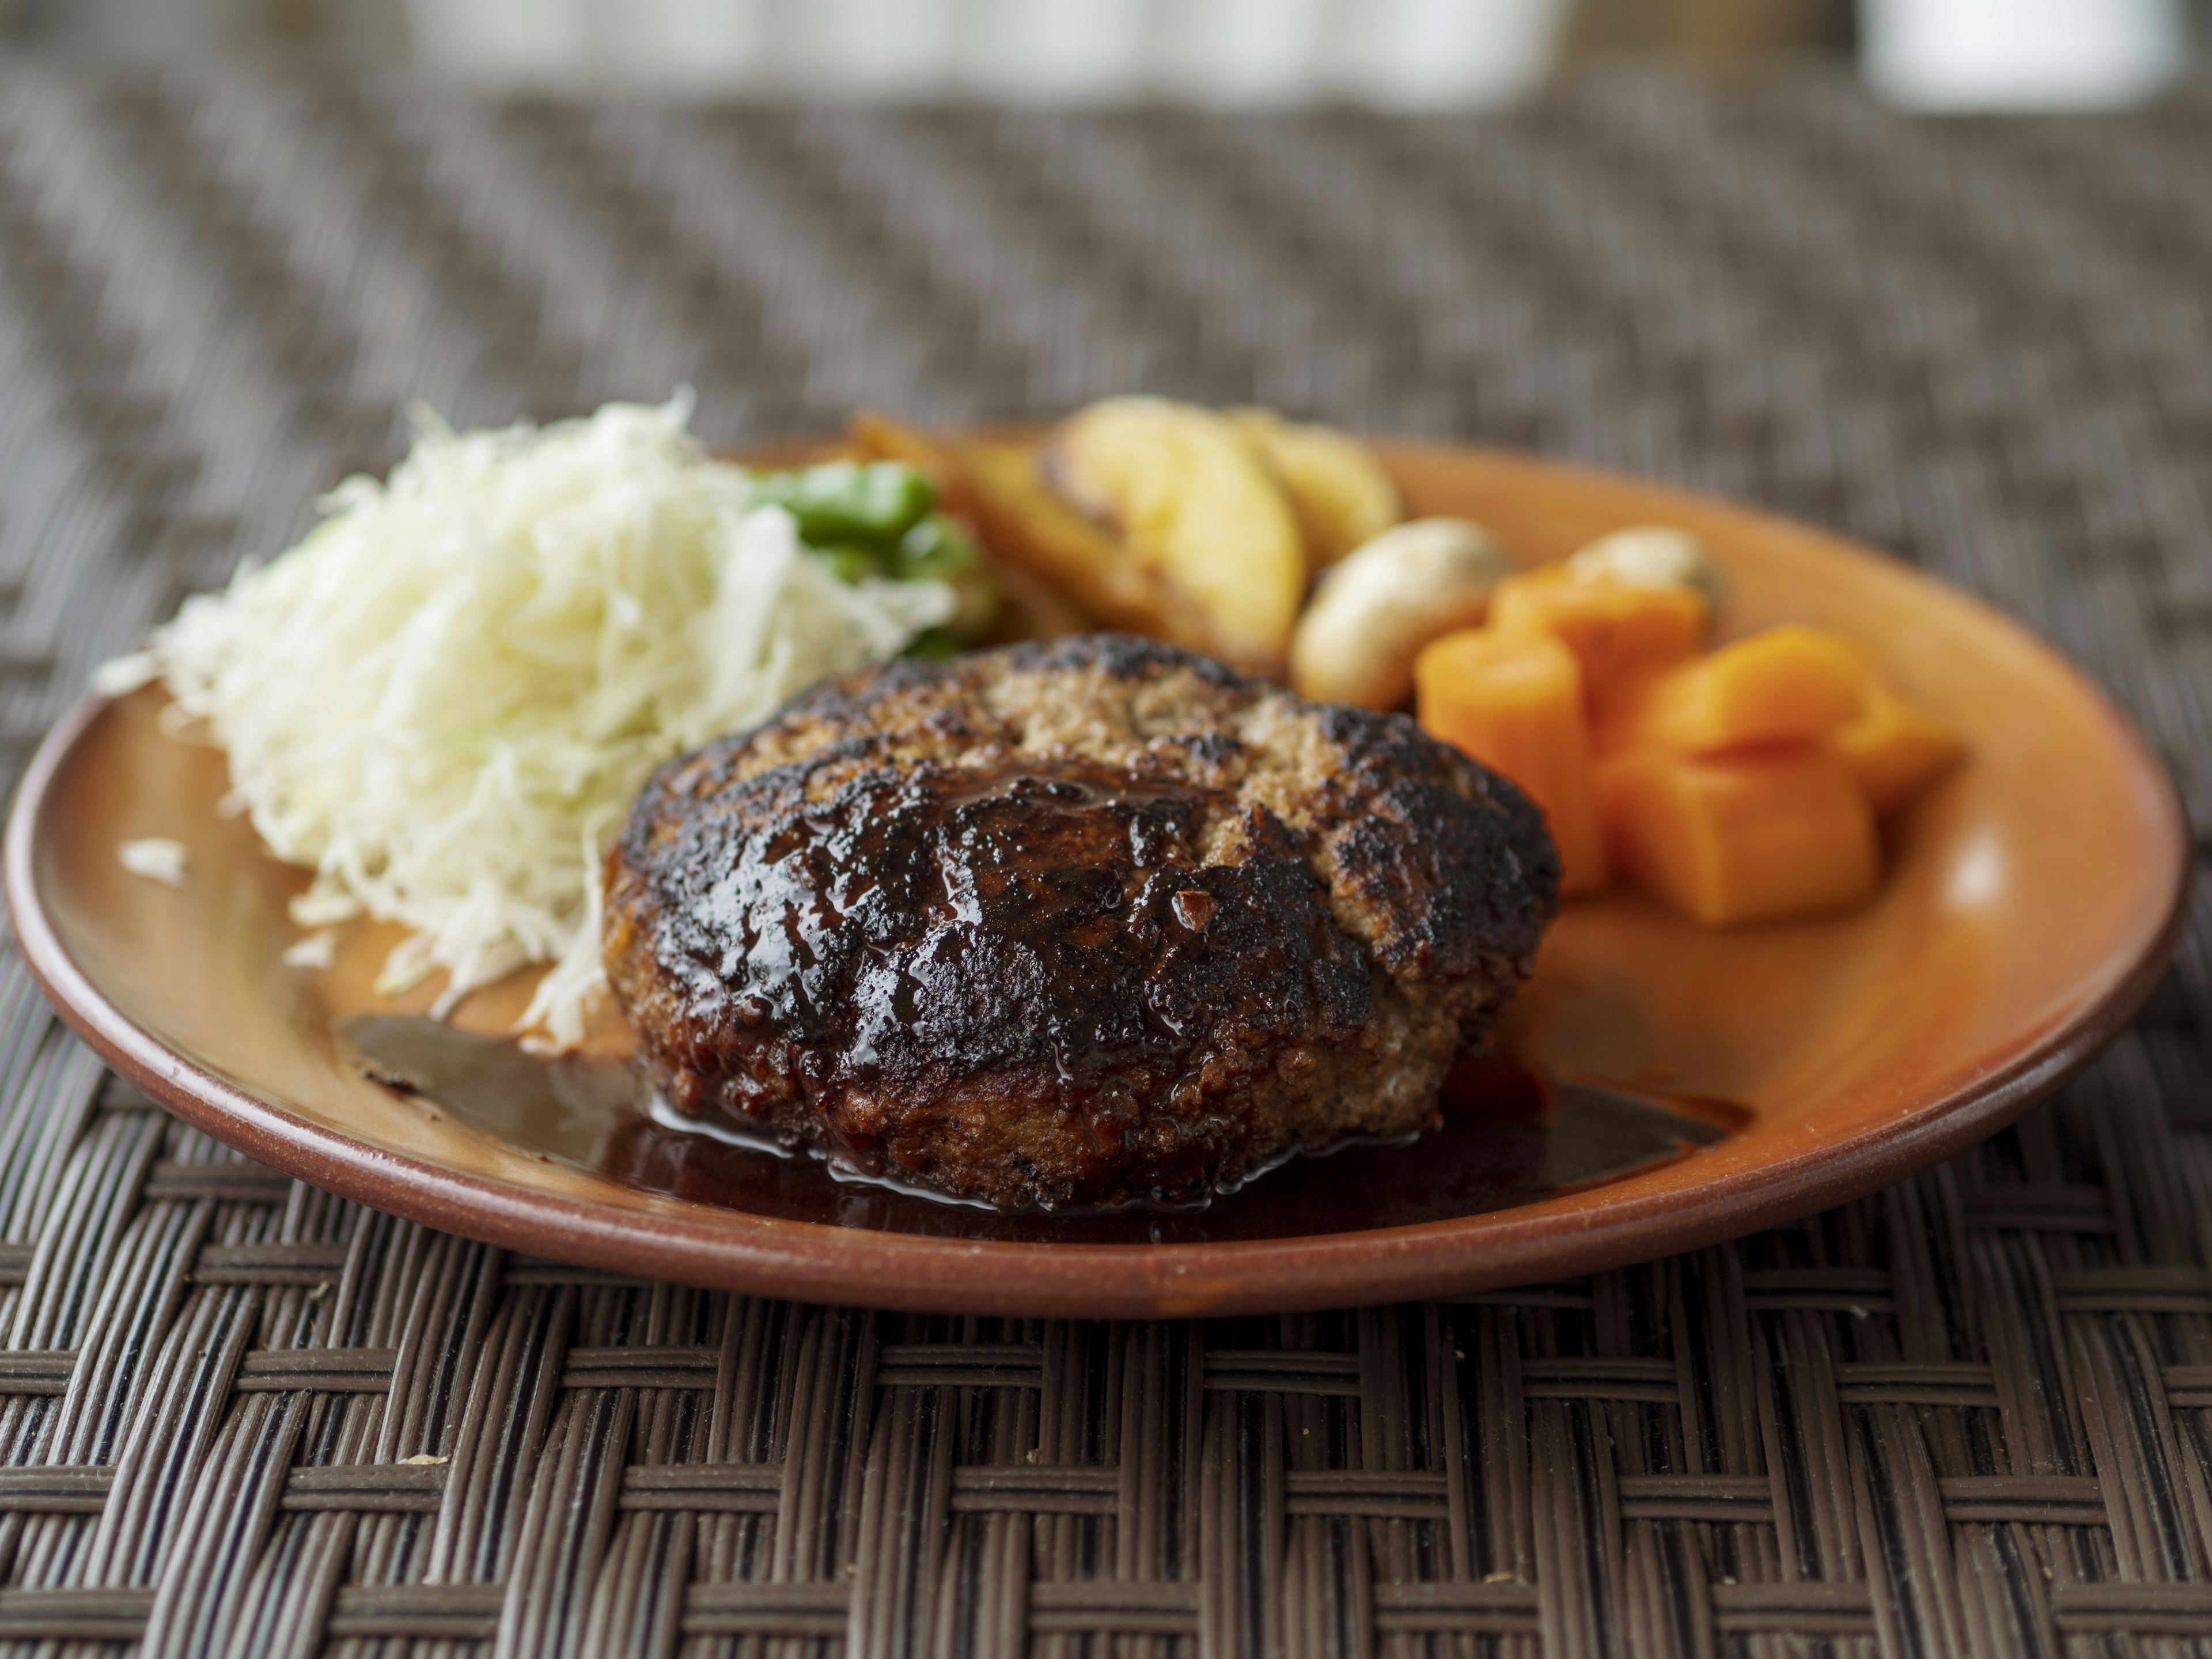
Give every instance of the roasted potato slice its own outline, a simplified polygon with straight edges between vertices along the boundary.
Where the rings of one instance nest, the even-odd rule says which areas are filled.
[[[1248,670],[1272,673],[1281,670],[1307,582],[1304,544],[1289,502],[1255,450],[1226,419],[1206,410],[1152,398],[1109,398],[1079,411],[1052,434],[1042,458],[1045,474],[1065,497],[1090,518],[1118,532],[1123,563],[1161,585],[1163,632]]]
[[[1160,635],[1167,631],[1171,612],[1165,585],[1156,574],[1128,556],[1115,537],[1063,500],[1043,480],[1034,447],[1021,443],[963,441],[957,446],[980,527],[988,544],[1008,562],[1031,573],[1064,593],[1104,626]]]
[[[1323,426],[1291,422],[1263,409],[1241,408],[1230,411],[1229,419],[1261,454],[1289,499],[1301,531],[1310,577],[1401,521],[1405,514],[1397,487],[1367,447],[1342,432]]]

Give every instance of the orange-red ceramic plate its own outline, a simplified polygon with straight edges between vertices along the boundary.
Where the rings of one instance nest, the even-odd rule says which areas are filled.
[[[327,972],[283,964],[299,873],[267,859],[243,821],[221,816],[222,757],[161,734],[155,692],[80,708],[40,750],[14,807],[4,881],[23,952],[50,994],[87,1040],[156,1099],[256,1158],[376,1206],[521,1250],[636,1273],[801,1298],[962,1311],[1136,1316],[1370,1303],[1554,1278],[1691,1247],[1808,1212],[1900,1178],[2001,1126],[2079,1067],[2137,1008],[2174,946],[2188,866],[2185,830],[2168,781],[2132,730],[2081,677],[2022,629],[1958,593],[1832,536],[1736,507],[1516,455],[1403,445],[1386,451],[1415,511],[1475,517],[1532,562],[1629,523],[1677,522],[1703,536],[1735,575],[1734,631],[1792,619],[1839,627],[1869,641],[1901,690],[1965,732],[1972,759],[1891,827],[1891,875],[1877,902],[1844,918],[1723,934],[1698,930],[1627,891],[1567,907],[1511,1019],[1510,1040],[1535,1067],[1568,1082],[1552,1103],[1501,1075],[1455,1099],[1440,1139],[1300,1161],[1200,1212],[1014,1218],[830,1180],[823,1170],[667,1130],[635,1108],[616,1068],[580,1062],[548,1072],[501,1042],[399,1019],[368,987],[386,936],[363,930]],[[191,875],[178,890],[124,872],[118,844],[158,835],[185,843]],[[465,1029],[495,1031],[516,1000],[495,989],[465,1009]]]

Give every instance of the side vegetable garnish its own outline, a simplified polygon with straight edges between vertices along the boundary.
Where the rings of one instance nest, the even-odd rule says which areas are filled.
[[[1601,890],[1608,878],[1606,851],[1591,776],[1589,732],[1583,708],[1583,672],[1575,653],[1557,639],[1542,633],[1472,629],[1449,635],[1421,652],[1415,670],[1423,726],[1514,781],[1542,811],[1561,863],[1561,893],[1571,896]]]
[[[171,838],[152,837],[124,842],[117,848],[118,861],[130,872],[179,889],[185,884],[189,866],[188,850],[183,844]]]
[[[425,415],[413,451],[386,482],[353,478],[325,501],[324,523],[268,565],[243,567],[227,591],[191,599],[139,655],[103,671],[103,690],[164,679],[181,715],[205,720],[228,753],[234,792],[274,854],[316,872],[294,915],[311,929],[364,913],[410,928],[381,981],[395,991],[441,968],[450,975],[441,1007],[528,963],[555,962],[525,1020],[564,1044],[581,1036],[585,999],[601,982],[597,913],[601,843],[648,773],[671,755],[764,719],[804,686],[893,656],[935,629],[974,626],[975,556],[932,512],[929,483],[906,467],[823,470],[761,480],[712,457],[686,430],[688,404],[610,405],[584,421],[458,434]]]
[[[911,465],[890,460],[861,464],[845,459],[794,471],[760,473],[752,478],[756,501],[789,511],[802,540],[822,556],[839,579],[854,584],[876,580],[942,582],[953,591],[954,608],[945,622],[923,633],[908,649],[915,654],[944,655],[977,641],[990,631],[1000,611],[1000,595],[991,573],[973,541],[954,520],[936,509],[937,489],[928,477]]]
[[[1687,587],[1704,598],[1708,616],[1717,617],[1727,605],[1730,586],[1726,571],[1695,537],[1677,526],[1641,525],[1611,532],[1583,547],[1567,561],[1565,568],[1579,577],[1609,577],[1630,586],[1650,588]]]
[[[1702,656],[1615,681],[1595,708],[1597,746],[1607,750],[1644,745],[1698,757],[1759,745],[1817,743],[1850,723],[1864,703],[1869,677],[1865,654],[1850,642],[1826,629],[1788,624],[1763,630]]]
[[[1486,626],[1446,635],[1425,648],[1416,665],[1419,716],[1425,727],[1512,779],[1542,808],[1563,861],[1563,891],[1590,892],[1623,874],[1705,926],[1729,926],[1816,914],[1864,901],[1881,879],[1876,816],[1905,805],[1963,752],[1956,734],[1880,684],[1863,647],[1830,630],[1793,624],[1767,629],[1706,653],[1702,648],[1711,599],[1728,591],[1717,563],[1685,532],[1647,526],[1601,539],[1565,562],[1520,574],[1498,584]]]
[[[1959,759],[1964,750],[1958,735],[1937,720],[1905,703],[1878,680],[1870,679],[1858,713],[1829,738],[1830,745],[1851,771],[1875,812],[1884,813],[1906,803],[1925,785]]]
[[[1365,445],[1343,433],[1324,426],[1293,422],[1264,409],[1240,408],[1228,413],[1234,428],[1255,450],[1287,497],[1304,541],[1309,574],[1315,574],[1384,532],[1405,516],[1397,487]]]
[[[1729,571],[1690,531],[1662,523],[1626,526],[1591,541],[1563,562],[1521,571],[1482,526],[1457,518],[1402,520],[1405,502],[1375,452],[1349,434],[1253,409],[1218,410],[1152,397],[1113,397],[1086,405],[1037,442],[924,433],[872,414],[856,418],[851,437],[861,454],[916,467],[975,526],[1000,567],[1055,590],[1094,623],[1170,640],[1289,683],[1313,700],[1389,711],[1413,696],[1422,726],[1518,783],[1545,813],[1569,894],[1596,892],[1623,874],[1711,926],[1780,919],[1856,902],[1881,880],[1876,817],[1904,805],[1963,752],[1956,734],[1882,685],[1858,643],[1816,628],[1778,627],[1708,652],[1708,635],[1729,599]]]
[[[1630,583],[1608,575],[1583,576],[1567,567],[1547,565],[1502,582],[1492,605],[1489,622],[1503,634],[1539,634],[1559,640],[1573,653],[1583,671],[1585,705],[1595,709],[1619,690],[1650,674],[1691,659],[1703,647],[1711,618],[1706,603],[1697,591],[1683,586],[1652,586]]]
[[[1613,856],[1624,873],[1699,923],[1717,927],[1818,913],[1855,904],[1871,896],[1880,881],[1880,860],[1872,811],[1845,766],[1820,746],[1796,745],[1695,757],[1653,747],[1632,748],[1601,757],[1596,767],[1597,796]]]
[[[1398,525],[1375,536],[1323,573],[1293,635],[1289,665],[1294,690],[1312,699],[1389,711],[1402,704],[1413,688],[1413,661],[1420,647],[1434,638],[1482,622],[1497,585],[1514,570],[1509,556],[1483,527],[1463,520],[1437,518]]]
[[[1047,442],[1039,464],[1045,477],[1065,500],[1115,538],[1121,556],[1151,574],[1171,606],[1201,637],[1190,641],[1243,668],[1279,672],[1306,588],[1309,559],[1290,498],[1253,445],[1228,419],[1208,410],[1156,398],[1108,398],[1077,412]]]
[[[1222,658],[1246,671],[1280,676],[1310,583],[1398,522],[1403,511],[1395,484],[1369,447],[1345,434],[1248,409],[1224,412],[1153,397],[1118,397],[1091,404],[1060,423],[1042,444],[924,432],[872,413],[855,417],[850,436],[865,456],[912,464],[933,479],[947,503],[974,523],[997,564],[1055,591],[1094,625],[1146,634]],[[1386,676],[1402,683],[1419,640],[1407,639]]]

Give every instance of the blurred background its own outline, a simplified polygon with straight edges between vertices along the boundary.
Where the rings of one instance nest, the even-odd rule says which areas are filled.
[[[1654,58],[1725,76],[1808,58],[1855,64],[1880,96],[1911,108],[1970,112],[2118,107],[2146,99],[2186,73],[2207,33],[2208,0],[0,0],[0,40],[15,47],[97,58],[174,59],[304,52],[416,65],[469,83],[552,91],[622,86],[663,94],[759,94],[875,99],[984,99],[1066,104],[1162,100],[1230,105],[1353,104],[1431,110],[1510,100],[1596,65]]]

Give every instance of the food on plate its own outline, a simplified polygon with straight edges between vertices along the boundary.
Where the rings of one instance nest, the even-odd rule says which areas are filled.
[[[1824,790],[1782,787],[1800,773],[1735,766],[1747,750],[1773,750],[1765,759],[1833,758],[1873,816],[1897,810],[1954,762],[1962,750],[1954,732],[1877,684],[1862,644],[1820,628],[1781,626],[1708,650],[1708,637],[1730,591],[1726,569],[1693,533],[1666,524],[1632,526],[1591,540],[1564,562],[1516,571],[1485,531],[1464,521],[1395,522],[1404,509],[1387,472],[1356,439],[1254,410],[1215,412],[1153,398],[1115,398],[1089,406],[1060,425],[1034,465],[1025,446],[939,441],[890,425],[862,448],[914,461],[975,507],[987,544],[1120,626],[1227,655],[1258,672],[1276,671],[1261,621],[1293,616],[1284,669],[1302,696],[1373,708],[1401,707],[1412,690],[1423,726],[1522,785],[1546,815],[1570,896],[1596,892],[1623,873],[1714,925],[1808,914],[1865,896],[1855,816],[1814,814],[1807,802],[1834,799],[1832,769],[1816,766]],[[1318,577],[1300,609],[1286,584],[1280,513],[1265,502],[1269,482],[1287,507]],[[1601,759],[1643,751],[1729,762],[1717,771],[1623,763],[1607,809],[1596,769]],[[1250,551],[1270,544],[1277,581],[1258,580]],[[1330,564],[1356,525],[1390,523]],[[1769,806],[1778,816],[1770,845],[1747,829]],[[1240,605],[1247,627],[1233,639],[1223,629]],[[1660,820],[1649,827],[1622,820],[1648,807]]]
[[[1698,593],[1705,601],[1707,617],[1717,617],[1725,610],[1731,589],[1726,570],[1697,537],[1676,526],[1641,525],[1611,532],[1586,544],[1566,560],[1565,568],[1577,576],[1608,578],[1633,586],[1650,588],[1686,587]]]
[[[407,927],[381,982],[395,991],[441,968],[449,975],[441,1007],[528,963],[556,962],[527,1017],[564,1042],[580,1036],[583,1000],[599,981],[596,904],[599,848],[648,773],[675,753],[765,718],[801,687],[894,656],[929,630],[956,623],[965,599],[946,580],[943,542],[909,559],[906,541],[931,523],[927,483],[908,469],[799,474],[770,486],[786,505],[763,506],[761,481],[712,457],[686,431],[686,404],[608,406],[586,420],[459,434],[425,416],[411,453],[386,482],[351,479],[325,502],[325,519],[295,549],[185,605],[140,654],[103,671],[108,691],[162,678],[182,718],[204,720],[228,754],[233,793],[275,856],[315,871],[293,915],[312,929],[362,913]],[[803,540],[799,516],[853,538],[898,537],[898,555],[849,583]]]
[[[1707,649],[1726,572],[1692,536],[1651,525],[1598,538],[1562,564],[1522,571],[1480,525],[1447,518],[1408,521],[1390,473],[1356,440],[1268,414],[1128,396],[1082,408],[1039,442],[927,432],[863,415],[839,459],[759,471],[713,458],[686,431],[687,406],[609,406],[586,420],[459,435],[431,421],[389,481],[349,480],[298,547],[186,607],[102,685],[166,682],[173,726],[202,722],[228,753],[234,799],[276,856],[313,869],[285,964],[311,973],[339,962],[339,924],[364,915],[404,927],[378,986],[390,994],[442,972],[433,1013],[527,963],[547,966],[518,1030],[541,1048],[580,1046],[589,1000],[611,989],[666,1110],[711,1132],[766,1138],[896,1184],[993,1206],[1056,1209],[1204,1200],[1304,1151],[1411,1136],[1437,1121],[1440,1087],[1525,981],[1561,895],[1597,892],[1617,873],[1715,927],[1807,915],[1863,901],[1881,878],[1877,824],[1960,757],[1958,736],[1877,680],[1863,646],[1825,629],[1785,625]],[[182,881],[182,844],[148,839],[117,850],[143,876]]]
[[[1491,603],[1489,623],[1501,633],[1534,632],[1555,637],[1573,652],[1582,666],[1586,703],[1594,708],[1625,685],[1694,656],[1704,646],[1710,619],[1700,592],[1686,586],[1653,586],[1579,572],[1555,564],[1517,574],[1499,584]]]
[[[1064,501],[1042,477],[1033,446],[978,441],[961,446],[958,453],[980,524],[994,549],[1002,549],[1010,561],[1059,586],[1101,622],[1126,619],[1127,626],[1196,640],[1203,634],[1205,619],[1193,611],[1176,610],[1165,579],[1158,569],[1127,557],[1115,537]]]
[[[610,977],[666,1100],[691,1117],[818,1146],[842,1162],[929,1189],[1000,1206],[1085,1206],[1200,1197],[1303,1148],[1413,1133],[1434,1120],[1440,1080],[1522,981],[1554,906],[1558,867],[1537,814],[1517,791],[1400,717],[1314,703],[1169,646],[1121,635],[1083,635],[931,661],[910,659],[805,694],[763,726],[670,762],[646,786],[608,857],[604,944]]]
[[[1402,706],[1412,690],[1413,658],[1430,640],[1484,620],[1492,591],[1515,568],[1500,544],[1482,527],[1463,520],[1437,518],[1399,524],[1374,536],[1322,574],[1292,636],[1289,662],[1291,684],[1309,699],[1388,710]]]
[[[1310,578],[1402,517],[1395,484],[1370,449],[1344,434],[1249,409],[1224,413],[1153,397],[1120,397],[1093,403],[1064,421],[1042,444],[927,433],[875,413],[855,417],[849,435],[863,456],[907,463],[933,480],[948,510],[973,521],[996,565],[1055,590],[1098,625],[1138,632],[1216,655],[1252,672],[1280,673]]]
[[[929,480],[940,509],[971,521],[976,512],[956,448],[964,441],[919,428],[874,410],[864,410],[854,414],[848,422],[845,439],[860,459],[896,462],[910,468]]]
[[[1291,505],[1254,447],[1226,418],[1205,409],[1154,398],[1107,398],[1079,410],[1054,431],[1039,459],[1044,476],[1068,502],[1114,536],[1122,558],[1152,574],[1171,611],[1189,616],[1206,649],[1240,667],[1271,672],[1281,667],[1306,586],[1306,557]]]
[[[1957,733],[1933,717],[1908,705],[1878,679],[1869,679],[1860,713],[1832,733],[1830,744],[1850,769],[1875,813],[1886,813],[1905,803],[1958,760],[1964,750]]]
[[[306,969],[327,970],[336,966],[341,929],[332,927],[321,929],[304,936],[280,952],[280,960],[287,966]]]
[[[1111,535],[1064,501],[1039,475],[1033,446],[927,434],[878,415],[856,417],[849,434],[864,454],[902,459],[936,480],[946,506],[973,521],[1000,572],[1031,581],[1073,606],[1081,615],[1074,627],[1040,629],[1038,632],[1081,631],[1083,624],[1101,624],[1200,645],[1200,618],[1175,610],[1159,573],[1128,559]]]
[[[937,509],[936,488],[926,474],[903,463],[842,460],[793,471],[755,473],[751,477],[752,497],[757,505],[780,507],[791,514],[801,540],[819,556],[842,580],[854,584],[885,579],[906,582],[942,581],[952,592],[953,610],[943,623],[924,634],[910,648],[942,655],[985,636],[999,619],[1000,586],[971,538],[953,520]]]
[[[970,445],[921,430],[873,411],[861,411],[848,423],[848,440],[860,458],[899,462],[930,479],[940,515],[970,528],[989,550],[986,563],[995,599],[991,626],[976,636],[979,641],[1048,637],[1086,630],[1095,625],[1091,614],[1073,598],[1064,557],[1055,563],[1048,547],[1042,557],[1022,534],[1024,517],[996,497],[984,498],[957,450]],[[1062,527],[1085,542],[1100,539],[1095,528],[1068,511],[1030,477],[1029,489],[1044,497],[1042,504],[1066,521]],[[1034,471],[1024,459],[1022,470],[1025,477]],[[1075,556],[1079,561],[1097,550],[1090,549]]]
[[[1799,625],[1784,625],[1761,630],[1697,659],[1616,687],[1610,696],[1599,699],[1595,722],[1597,745],[1601,750],[1647,744],[1692,756],[1755,745],[1826,741],[1853,720],[1863,706],[1869,679],[1866,655],[1855,643],[1831,631]]]
[[[894,545],[905,532],[920,525],[934,504],[934,489],[928,478],[916,469],[893,462],[861,463],[840,459],[796,471],[757,474],[750,479],[750,497],[755,505],[775,505],[789,513],[802,539],[819,550],[855,544],[877,555]]]
[[[1291,422],[1267,410],[1246,407],[1229,410],[1228,419],[1258,453],[1286,496],[1299,527],[1311,576],[1399,523],[1405,514],[1396,484],[1367,446],[1341,432],[1325,426]]]
[[[117,848],[118,861],[129,872],[179,889],[185,885],[189,866],[189,853],[184,844],[170,837],[147,837],[122,842]]]
[[[1579,664],[1573,652],[1547,634],[1477,629],[1451,634],[1424,648],[1414,665],[1424,728],[1518,784],[1541,811],[1559,859],[1563,896],[1598,890],[1607,880],[1606,854],[1594,787]]]
[[[1699,565],[1711,556],[1648,527],[1594,544],[1565,566],[1541,567],[1499,583],[1485,626],[1449,634],[1426,646],[1416,664],[1417,707],[1424,727],[1522,785],[1543,811],[1561,858],[1565,893],[1595,892],[1613,872],[1630,878],[1698,922],[1718,927],[1814,915],[1864,901],[1881,880],[1875,817],[1902,805],[1963,752],[1955,733],[1878,684],[1861,644],[1826,629],[1776,626],[1701,653],[1708,593],[1727,590]]]
[[[1873,811],[1846,764],[1823,746],[1799,746],[1727,755],[1692,756],[1654,747],[1633,748],[1601,757],[1597,764],[1597,795],[1610,854],[1625,873],[1691,918],[1709,927],[1725,927],[1826,912],[1860,903],[1875,892],[1881,876]]]

